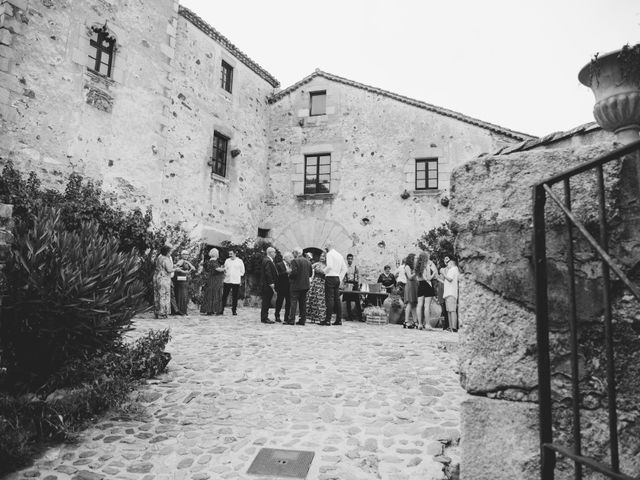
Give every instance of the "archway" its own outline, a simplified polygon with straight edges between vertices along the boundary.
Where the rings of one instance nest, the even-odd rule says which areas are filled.
[[[333,220],[329,220],[311,217],[307,217],[290,223],[282,229],[274,229],[274,245],[283,252],[297,247],[301,247],[314,253],[312,249],[321,250],[327,241],[331,240],[335,248],[344,255],[353,248],[353,241],[348,232],[341,224]]]
[[[319,260],[320,256],[320,255],[325,251],[321,249],[316,247],[307,247],[303,249],[303,254],[311,253],[313,257],[313,262],[317,262]]]

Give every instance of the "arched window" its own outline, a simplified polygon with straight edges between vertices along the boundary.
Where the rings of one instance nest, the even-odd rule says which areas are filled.
[[[91,70],[111,78],[114,60],[116,39],[108,30],[106,24],[103,26],[93,26],[91,29],[90,46],[88,60],[88,66]]]

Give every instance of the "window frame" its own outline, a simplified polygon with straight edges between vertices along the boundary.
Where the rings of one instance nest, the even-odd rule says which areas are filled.
[[[222,89],[231,94],[233,90],[234,67],[224,60],[221,60],[221,83],[220,85]]]
[[[92,35],[89,39],[89,43],[90,51],[87,58],[93,63],[93,66],[87,65],[90,70],[98,74],[111,78],[116,50],[116,38],[107,30],[105,26],[99,27],[93,26],[90,30],[95,34],[97,34],[97,38],[95,41]],[[108,56],[108,60],[106,64],[107,73],[103,73],[100,68],[105,62],[102,61],[103,54]],[[109,43],[109,47],[104,47],[103,44],[105,41]],[[93,52],[95,54],[95,58],[90,57]]]
[[[327,94],[326,90],[319,90],[317,91],[309,92],[309,116],[317,116],[326,115],[327,107],[326,102]],[[324,108],[322,113],[314,113],[313,108],[313,97],[324,96]]]
[[[427,158],[415,158],[414,181],[414,186],[416,191],[433,191],[439,189],[439,162],[437,157],[431,157]],[[425,179],[418,179],[418,172],[424,172]],[[435,187],[429,187],[430,180],[435,180]],[[420,170],[417,166],[421,164],[424,164],[424,169]],[[430,164],[435,164],[435,169],[429,168]],[[423,182],[423,186],[419,186],[419,182]],[[433,176],[429,174],[432,172],[436,172]]]
[[[331,193],[331,153],[319,153],[315,154],[305,154],[303,191],[305,195],[327,194]],[[316,178],[312,185],[308,185],[307,175],[308,177],[308,168],[315,166],[315,173],[311,174]],[[329,169],[328,173],[320,173],[320,167],[328,165]],[[322,177],[328,177],[328,184],[322,183],[320,181]],[[328,185],[327,191],[320,191],[320,186]],[[328,158],[329,162],[322,164],[321,162],[321,158]],[[309,163],[311,159],[316,164],[314,165]],[[311,191],[312,187],[314,191]]]
[[[230,138],[217,131],[214,131],[213,144],[213,148],[211,160],[211,166],[213,174],[226,179],[227,167],[228,163],[229,145]],[[224,148],[220,148],[219,142],[224,142]],[[220,152],[222,152],[223,159],[220,159]]]

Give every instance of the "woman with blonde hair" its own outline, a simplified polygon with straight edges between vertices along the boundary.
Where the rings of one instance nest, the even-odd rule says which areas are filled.
[[[417,309],[418,329],[424,330],[430,314],[430,308],[432,300],[436,295],[433,282],[438,273],[436,267],[430,259],[429,254],[425,252],[421,252],[417,258],[415,271],[418,282],[417,293]]]
[[[215,314],[222,315],[222,293],[224,274],[225,270],[223,265],[219,261],[219,252],[216,248],[212,248],[209,252],[209,258],[200,269],[199,273],[204,269],[205,275],[203,289],[203,298],[200,310],[201,314],[210,315]]]
[[[416,328],[416,316],[417,294],[417,281],[414,268],[415,254],[411,253],[406,258],[404,262],[404,270],[406,279],[406,283],[404,291],[405,313],[405,321],[403,327],[411,329]]]

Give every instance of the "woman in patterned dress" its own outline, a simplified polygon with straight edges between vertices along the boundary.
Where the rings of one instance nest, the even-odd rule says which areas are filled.
[[[418,282],[416,276],[414,267],[415,259],[415,254],[411,253],[406,257],[404,264],[406,279],[406,284],[404,293],[405,309],[405,322],[403,328],[407,328],[411,329],[416,328],[416,316],[417,296]]]
[[[223,282],[225,268],[219,263],[219,252],[216,248],[212,248],[209,252],[209,259],[201,268],[205,273],[205,278],[203,288],[203,298],[200,310],[201,313],[207,315],[213,315],[211,314],[221,315],[223,308],[222,304]]]
[[[322,253],[318,262],[314,263],[312,267],[313,274],[307,300],[307,307],[306,316],[309,321],[313,323],[319,323],[325,321],[326,310],[325,287],[325,278],[324,269],[326,266],[326,254]]]
[[[167,318],[171,308],[171,277],[174,271],[173,262],[169,254],[171,249],[168,245],[164,245],[156,258],[155,263],[155,270],[153,279],[154,293],[154,308],[155,318]]]

